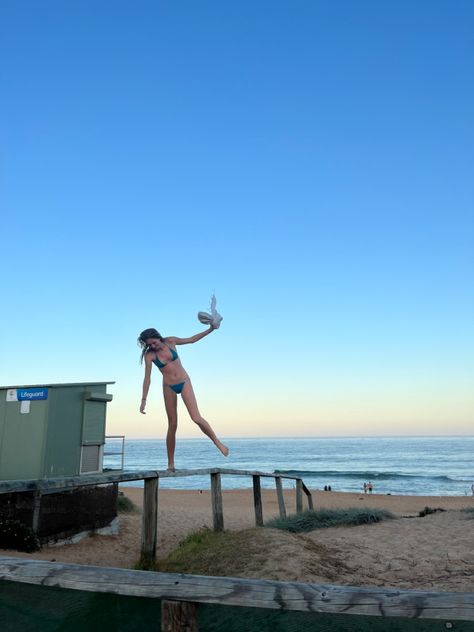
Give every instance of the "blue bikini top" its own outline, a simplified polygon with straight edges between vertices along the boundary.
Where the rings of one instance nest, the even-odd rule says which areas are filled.
[[[164,363],[160,361],[158,357],[157,352],[155,352],[155,356],[152,361],[158,368],[162,368],[168,364],[169,362],[168,363]],[[170,362],[176,361],[175,360],[179,357],[176,351],[168,346],[169,351],[170,350],[172,358]]]

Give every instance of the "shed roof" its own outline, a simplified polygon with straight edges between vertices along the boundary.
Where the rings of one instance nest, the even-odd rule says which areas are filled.
[[[0,386],[0,390],[27,388],[60,387],[83,386],[89,386],[102,385],[115,384],[115,381],[95,381],[93,382],[65,383],[42,383],[38,384],[18,385],[4,386]]]

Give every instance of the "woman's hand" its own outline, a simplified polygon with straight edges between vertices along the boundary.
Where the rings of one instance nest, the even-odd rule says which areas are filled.
[[[140,409],[140,413],[145,414],[146,414],[145,411],[146,403],[146,399],[142,399],[141,402]]]

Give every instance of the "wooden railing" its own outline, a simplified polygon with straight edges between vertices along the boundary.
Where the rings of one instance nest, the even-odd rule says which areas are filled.
[[[140,480],[144,480],[144,490],[141,556],[142,561],[149,563],[156,559],[156,552],[158,517],[159,478],[173,478],[200,475],[210,475],[212,513],[214,530],[219,531],[224,529],[224,515],[222,499],[221,479],[222,475],[228,475],[252,477],[256,526],[263,526],[263,515],[261,489],[261,477],[274,478],[275,482],[280,516],[287,517],[283,491],[282,479],[295,480],[296,512],[303,511],[303,492],[306,496],[309,509],[313,509],[312,495],[301,478],[295,476],[255,471],[214,468],[209,469],[179,470],[173,472],[166,470],[152,470],[129,472],[94,474],[69,477],[25,480],[14,480],[0,481],[0,493],[27,492],[35,492],[35,511],[38,516],[42,495],[86,486],[128,482]]]
[[[180,630],[197,630],[197,608],[199,603],[266,608],[304,612],[445,620],[450,628],[450,620],[474,621],[474,593],[431,592],[300,583],[220,577],[210,577],[65,564],[18,558],[0,557],[0,580],[104,593],[162,599],[162,618],[161,629],[173,632]],[[263,525],[262,499],[260,483],[261,477],[275,478],[280,516],[286,516],[282,479],[294,479],[296,487],[296,511],[303,509],[303,493],[307,495],[308,507],[313,507],[311,494],[300,478],[294,476],[228,469],[201,469],[197,470],[123,472],[37,480],[0,482],[0,493],[33,491],[39,503],[41,495],[84,486],[144,480],[144,500],[142,538],[142,558],[155,559],[156,549],[159,479],[208,474],[211,478],[211,497],[214,529],[221,530],[224,525],[221,484],[221,475],[251,476],[253,483],[255,518],[256,525]]]
[[[102,593],[162,599],[162,630],[174,631],[183,630],[197,630],[197,604],[203,603],[230,606],[240,606],[305,612],[419,619],[444,619],[447,628],[454,627],[451,620],[474,621],[474,593],[435,592],[329,585],[222,577],[213,577],[107,568],[69,564],[64,564],[7,557],[0,557],[0,580]]]

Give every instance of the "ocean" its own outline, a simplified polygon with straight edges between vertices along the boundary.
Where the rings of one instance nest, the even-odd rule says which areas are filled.
[[[421,495],[472,495],[471,486],[474,482],[474,437],[383,437],[313,438],[237,438],[224,440],[230,449],[230,456],[225,460],[208,439],[177,439],[175,463],[179,469],[194,469],[215,467],[285,473],[300,476],[310,489],[322,489],[329,484],[333,491],[362,492],[364,482],[372,481],[374,493]],[[166,447],[163,439],[125,439],[124,469],[128,471],[166,469]],[[209,475],[161,479],[159,487],[181,489],[209,489]],[[222,489],[252,487],[251,477],[222,476]],[[107,456],[107,452],[116,451],[117,440],[107,440],[103,467],[120,467],[120,457],[116,455]],[[274,487],[274,479],[262,479],[262,487]],[[293,487],[293,481],[284,481],[284,486]],[[128,484],[140,486],[142,482]]]

